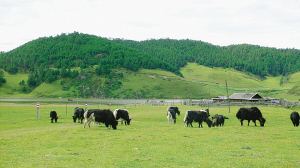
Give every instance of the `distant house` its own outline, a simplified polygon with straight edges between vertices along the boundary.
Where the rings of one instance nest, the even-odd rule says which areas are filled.
[[[265,101],[273,103],[278,103],[279,104],[280,103],[280,99],[275,98],[265,97],[265,99],[264,97]]]
[[[229,100],[232,102],[242,102],[249,101],[247,102],[251,101],[249,102],[260,101],[264,101],[264,98],[259,95],[260,94],[254,93],[236,93],[232,94],[230,97],[229,95]]]
[[[229,99],[225,96],[217,96],[211,99],[215,102],[225,102]]]

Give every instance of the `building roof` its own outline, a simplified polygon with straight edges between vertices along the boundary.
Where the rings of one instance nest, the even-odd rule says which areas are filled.
[[[229,95],[229,99],[233,99],[244,100],[259,100],[263,99],[261,96],[256,93],[236,93],[232,94],[230,97]]]
[[[225,96],[217,96],[211,99],[213,99],[218,100],[216,99],[221,100],[225,100],[229,99]]]

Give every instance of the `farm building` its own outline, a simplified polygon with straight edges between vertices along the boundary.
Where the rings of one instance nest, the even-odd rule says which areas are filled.
[[[260,101],[264,101],[264,97],[263,99],[259,94],[255,93],[236,93],[232,94],[230,97],[229,95],[229,100],[232,102],[251,102]]]
[[[211,99],[215,102],[224,102],[228,101],[228,98],[225,96],[217,96]]]

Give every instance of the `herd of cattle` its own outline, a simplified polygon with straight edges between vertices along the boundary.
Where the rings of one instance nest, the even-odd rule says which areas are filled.
[[[111,110],[107,109],[102,110],[98,109],[90,109],[85,112],[83,108],[76,107],[73,118],[74,123],[78,118],[78,122],[82,123],[84,118],[84,129],[87,123],[90,129],[91,122],[98,123],[104,123],[108,129],[110,125],[113,129],[117,129],[118,122],[125,122],[125,125],[130,125],[131,118],[129,118],[129,114],[128,110],[124,109],[117,109],[112,112]],[[186,111],[183,121],[184,121],[186,127],[190,126],[193,127],[192,122],[194,121],[199,123],[199,127],[203,127],[201,122],[205,122],[209,127],[220,126],[224,126],[225,119],[229,119],[225,116],[216,114],[210,119],[209,109],[203,109],[199,111],[191,110]],[[243,121],[246,120],[248,121],[248,127],[251,120],[253,121],[256,127],[256,120],[258,120],[261,126],[264,126],[266,119],[262,115],[261,111],[256,107],[249,108],[240,108],[235,116],[240,120],[242,127],[243,125]],[[176,114],[180,116],[180,112],[177,106],[171,106],[167,108],[167,118],[170,123],[176,123]],[[299,126],[299,113],[295,111],[290,114],[290,118],[294,126]],[[56,111],[52,110],[50,113],[51,124],[54,119],[56,123],[58,118]]]

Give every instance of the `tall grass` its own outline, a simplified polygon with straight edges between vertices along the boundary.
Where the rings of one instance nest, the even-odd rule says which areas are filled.
[[[203,128],[199,128],[195,122],[193,128],[184,126],[183,119],[185,111],[191,109],[200,109],[202,107],[178,105],[181,112],[176,124],[169,124],[166,115],[167,106],[143,106],[128,109],[133,120],[129,126],[119,125],[117,130],[108,130],[103,124],[89,128],[83,130],[83,124],[73,123],[72,118],[74,106],[69,105],[66,112],[66,105],[41,104],[40,111],[40,120],[36,120],[36,104],[6,104],[0,103],[1,107],[0,112],[1,131],[0,138],[1,142],[0,167],[300,167],[299,153],[300,149],[300,140],[299,128],[294,128],[288,116],[292,111],[287,109],[271,107],[259,107],[267,121],[264,127],[256,126],[251,122],[249,127],[245,121],[243,128],[235,116],[239,107],[231,107],[231,113],[228,113],[228,107],[216,107],[210,108],[211,115],[222,114],[228,117],[224,127],[216,127],[210,128],[204,123]],[[51,110],[56,110],[59,118],[57,123],[50,123],[49,114]],[[98,108],[98,106],[90,106],[87,108]],[[109,106],[100,106],[101,110]],[[118,106],[112,106],[113,111]]]

